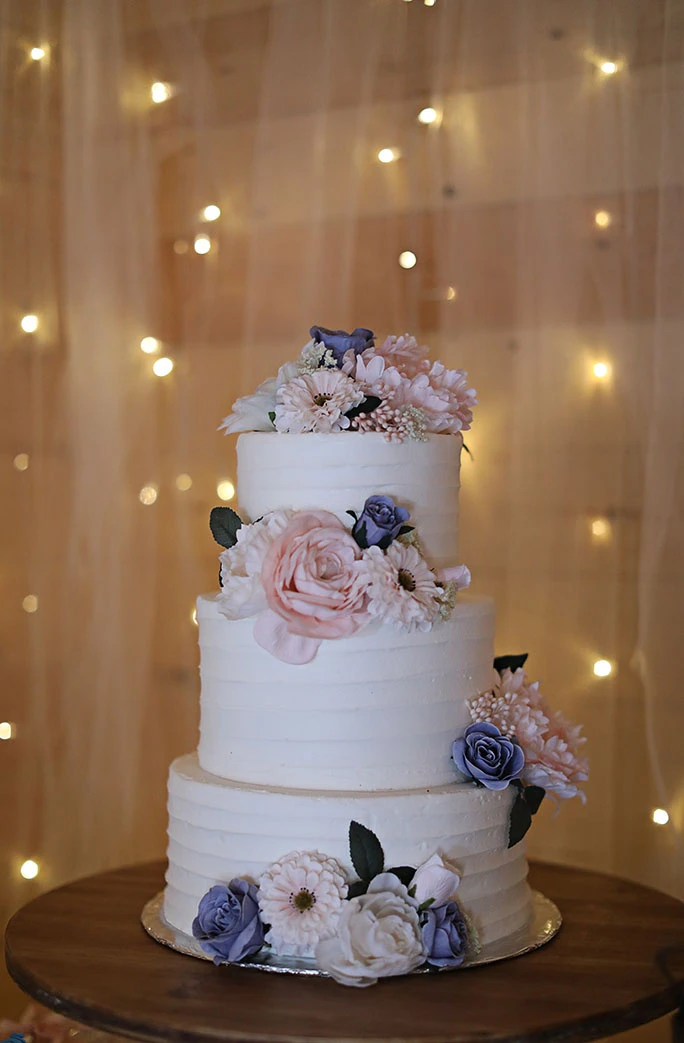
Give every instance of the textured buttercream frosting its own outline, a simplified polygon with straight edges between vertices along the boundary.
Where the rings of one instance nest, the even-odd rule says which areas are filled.
[[[455,776],[450,756],[452,742],[471,722],[465,702],[493,684],[494,605],[492,599],[461,594],[450,619],[436,624],[430,631],[408,634],[374,621],[351,637],[323,642],[312,662],[303,666],[286,665],[258,646],[253,637],[254,619],[229,621],[220,613],[216,596],[201,596],[197,603],[201,665],[201,712],[200,765],[210,773],[242,782],[297,789],[338,790],[412,789],[449,783]]]
[[[430,435],[425,442],[409,440],[403,443],[389,443],[383,434],[375,432],[288,434],[256,432],[239,435],[237,443],[238,465],[237,497],[244,520],[255,521],[269,511],[284,508],[329,510],[350,526],[349,509],[360,512],[367,497],[378,494],[388,495],[411,512],[410,523],[417,528],[426,560],[432,567],[446,567],[458,564],[458,497],[460,478],[461,437],[453,435]]]
[[[318,850],[339,860],[354,880],[348,849],[349,822],[355,819],[374,831],[383,845],[387,865],[420,865],[437,850],[463,874],[457,895],[485,944],[518,930],[527,921],[531,909],[524,842],[509,850],[507,843],[512,790],[492,791],[467,784],[453,784],[428,790],[365,793],[292,791],[248,786],[214,777],[201,769],[194,754],[177,759],[171,767],[169,782],[169,863],[164,903],[165,918],[175,927],[189,934],[200,898],[215,883],[243,877],[257,881],[268,865],[291,850]]]

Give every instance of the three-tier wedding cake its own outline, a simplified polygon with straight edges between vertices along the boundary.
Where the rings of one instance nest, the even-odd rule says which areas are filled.
[[[239,514],[223,506],[212,511],[211,530],[222,547],[220,590],[197,600],[201,670],[201,731],[198,751],[174,761],[169,778],[169,840],[164,915],[171,927],[194,937],[217,962],[247,962],[268,952],[276,958],[307,960],[342,983],[360,985],[427,966],[458,967],[479,948],[523,930],[532,912],[523,837],[546,791],[557,798],[574,796],[587,773],[578,729],[551,708],[523,670],[524,656],[494,657],[494,602],[469,592],[470,572],[458,559],[458,503],[462,432],[468,430],[476,400],[464,373],[427,360],[427,351],[409,335],[378,343],[366,328],[347,333],[315,327],[299,358],[234,406],[222,427],[237,433]]]

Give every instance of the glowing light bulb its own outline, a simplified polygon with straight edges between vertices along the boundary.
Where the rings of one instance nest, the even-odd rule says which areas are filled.
[[[191,621],[194,625],[198,625],[198,621],[197,612],[196,606],[193,606],[190,617]]]
[[[596,362],[593,366],[593,374],[597,379],[602,380],[608,377],[610,372],[610,366],[605,362]]]
[[[457,291],[456,287],[452,286],[448,286],[445,294],[446,300],[451,301],[455,300],[457,296]]]
[[[653,823],[660,825],[666,825],[669,821],[669,815],[666,809],[660,808],[654,808],[651,816]]]
[[[435,6],[436,2],[436,0],[423,0],[424,4],[424,6],[429,7]]]
[[[403,251],[399,256],[399,265],[404,269],[412,269],[417,264],[417,256],[411,251]]]
[[[192,486],[193,482],[191,476],[185,472],[177,476],[175,480],[176,488],[180,491],[188,491]]]
[[[220,499],[226,501],[231,500],[235,494],[235,488],[233,483],[227,479],[222,479],[217,484],[217,493]]]
[[[13,460],[13,465],[15,469],[21,472],[25,471],[29,468],[30,462],[29,454],[25,453],[18,453]]]
[[[163,377],[170,374],[174,368],[173,360],[167,357],[163,356],[154,362],[152,369],[154,374],[159,377]]]
[[[169,83],[158,81],[151,85],[150,90],[150,95],[153,103],[160,104],[170,99],[174,93],[172,87]]]
[[[11,740],[14,736],[14,727],[12,723],[4,721],[6,722],[0,722],[0,740]]]
[[[34,46],[30,51],[30,58],[34,61],[40,61],[46,57],[47,52],[45,48],[38,46]]]
[[[160,349],[160,343],[155,337],[147,336],[140,341],[140,347],[143,352],[149,354],[154,354]]]
[[[600,68],[602,72],[606,75],[613,75],[618,69],[617,63],[613,61],[608,60],[601,63]]]
[[[593,519],[591,523],[591,529],[592,537],[597,540],[605,540],[610,538],[612,530],[610,522],[605,518],[598,517]]]
[[[609,660],[601,659],[593,663],[593,671],[596,677],[608,677],[612,672],[612,665]]]
[[[437,111],[432,107],[424,107],[418,114],[417,119],[421,124],[428,125],[437,121],[438,117]]]
[[[21,320],[20,324],[23,331],[27,333],[34,333],[38,328],[39,324],[39,320],[37,316],[33,314],[26,314]]]
[[[37,862],[31,858],[22,863],[20,870],[20,874],[24,879],[31,880],[36,878],[39,873],[39,866]]]
[[[189,245],[187,241],[182,239],[174,241],[173,248],[174,252],[178,255],[182,255],[187,253],[189,249]]]
[[[22,607],[25,612],[29,614],[32,614],[38,611],[39,600],[37,596],[32,594],[29,594],[24,597],[22,601]]]
[[[196,253],[202,255],[208,254],[212,248],[212,240],[206,234],[200,234],[195,237],[193,246]]]
[[[597,210],[594,215],[594,221],[597,227],[604,229],[610,226],[613,220],[612,216],[607,210]]]
[[[208,222],[216,221],[221,215],[221,208],[217,205],[212,204],[204,207],[200,215],[201,219]]]
[[[377,157],[380,163],[388,164],[398,159],[400,154],[399,154],[398,150],[389,147],[378,150]]]
[[[142,486],[138,496],[140,502],[145,505],[153,505],[156,501],[158,497],[158,487],[153,484]]]

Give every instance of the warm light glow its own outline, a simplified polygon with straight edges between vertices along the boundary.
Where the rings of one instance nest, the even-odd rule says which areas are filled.
[[[221,215],[221,208],[217,205],[212,204],[204,207],[200,215],[202,220],[209,222],[212,222],[218,219]]]
[[[30,51],[30,58],[34,61],[40,61],[45,58],[47,52],[45,48],[38,46],[34,46]]]
[[[595,212],[594,221],[597,227],[604,229],[610,226],[613,219],[611,214],[605,210],[599,210]]]
[[[150,94],[152,101],[156,104],[163,103],[171,97],[173,93],[173,89],[169,83],[158,81],[151,85]]]
[[[605,540],[610,538],[612,530],[611,525],[608,519],[600,517],[592,519],[591,528],[592,537],[598,540]]]
[[[20,873],[23,878],[28,880],[35,879],[39,873],[39,866],[37,862],[32,859],[28,859],[21,864]]]
[[[598,677],[606,677],[610,675],[613,668],[609,660],[601,659],[594,663],[593,668],[594,674]]]
[[[13,725],[9,722],[0,722],[0,740],[9,740],[13,738],[14,734],[14,729]]]
[[[609,376],[610,370],[610,366],[605,362],[596,362],[593,366],[593,374],[597,379],[602,380]]]
[[[189,249],[189,245],[187,241],[182,239],[174,241],[173,248],[174,252],[179,255],[182,255],[187,253]]]
[[[208,235],[203,234],[195,236],[194,243],[194,249],[196,253],[201,255],[208,254],[212,248],[212,242]]]
[[[150,484],[142,487],[139,493],[139,499],[142,504],[147,505],[151,505],[156,502],[158,495],[158,489],[156,485]]]
[[[180,491],[187,491],[191,488],[193,483],[190,475],[186,473],[182,473],[177,476],[175,480],[176,488]]]
[[[608,60],[601,63],[600,68],[602,72],[606,75],[611,75],[618,71],[618,67],[617,63],[613,61]]]
[[[425,107],[418,114],[417,118],[420,123],[426,125],[436,122],[438,118],[438,112],[432,107]]]
[[[655,824],[662,825],[666,825],[669,821],[669,815],[666,809],[660,808],[655,808],[652,813],[652,820]]]
[[[399,265],[405,269],[412,269],[417,264],[417,256],[411,251],[403,251],[399,256]]]
[[[160,343],[155,337],[147,336],[140,341],[140,347],[143,352],[149,354],[154,354],[160,349]]]
[[[399,154],[398,150],[391,148],[383,148],[377,153],[377,157],[380,162],[384,164],[388,164],[398,159],[399,158]]]
[[[38,610],[38,596],[31,594],[24,596],[22,603],[22,607],[25,612],[32,614]]]
[[[429,7],[435,6],[436,2],[436,0],[423,0],[424,4],[424,6]]]
[[[231,500],[235,494],[235,488],[233,483],[227,479],[222,479],[217,484],[217,493],[220,499],[224,501]]]
[[[23,331],[27,333],[33,333],[38,329],[39,323],[38,317],[33,314],[26,314],[21,320],[20,324]]]
[[[198,625],[198,621],[197,612],[196,606],[193,606],[191,613],[191,621],[194,625]]]
[[[152,367],[154,374],[160,377],[163,377],[170,374],[174,367],[173,359],[163,356],[155,361]]]
[[[457,291],[456,287],[452,286],[448,286],[446,292],[446,300],[451,301],[455,300],[457,296]]]
[[[14,458],[13,465],[17,471],[26,471],[29,467],[30,461],[29,454],[25,453],[19,453]]]

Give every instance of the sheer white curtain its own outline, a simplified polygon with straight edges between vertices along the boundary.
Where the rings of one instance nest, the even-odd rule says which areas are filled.
[[[546,809],[530,835],[532,854],[602,868],[680,893],[684,876],[684,713],[678,656],[683,610],[682,459],[684,411],[684,210],[684,2],[675,0],[303,0],[0,0],[0,413],[2,490],[0,720],[13,724],[12,740],[0,742],[0,778],[8,820],[2,831],[4,914],[43,888],[101,867],[163,855],[166,764],[196,744],[198,683],[192,606],[196,593],[216,585],[216,553],[206,522],[220,480],[234,480],[234,444],[214,430],[233,402],[300,349],[311,323],[415,332],[444,361],[467,368],[481,399],[464,466],[461,546],[478,590],[497,597],[499,652],[530,651],[529,667],[553,702],[586,725],[592,769],[586,808],[575,802],[553,820]],[[19,875],[26,858],[40,864],[35,883]],[[166,377],[151,370],[162,356],[175,364]],[[143,337],[158,338],[156,354],[139,350]],[[398,266],[403,250],[416,254],[413,269]],[[605,658],[611,676],[596,677],[593,664]],[[666,826],[652,823],[655,807],[669,813]],[[27,314],[38,318],[34,333],[20,327]],[[208,237],[209,252],[196,252],[196,236]]]

